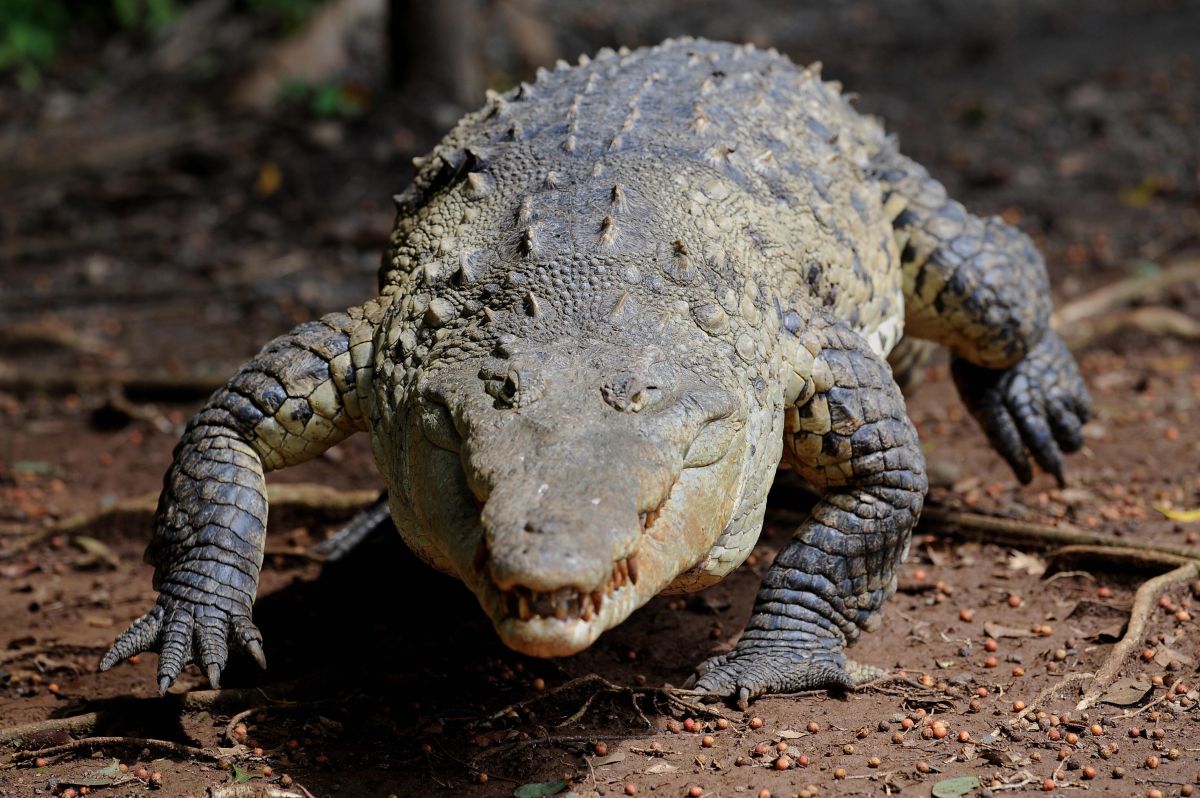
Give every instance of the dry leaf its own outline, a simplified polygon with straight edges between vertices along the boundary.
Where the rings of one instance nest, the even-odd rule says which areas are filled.
[[[1153,508],[1169,520],[1181,522],[1191,522],[1200,521],[1200,508],[1186,509],[1176,509],[1157,504]]]
[[[1158,649],[1153,661],[1164,668],[1170,668],[1172,663],[1177,663],[1182,666],[1191,666],[1195,661],[1192,657],[1179,651],[1164,645]]]
[[[1101,695],[1098,701],[1118,706],[1132,706],[1142,702],[1152,690],[1152,686],[1149,682],[1145,682],[1132,678],[1125,678],[1115,683]]]
[[[647,774],[662,774],[677,772],[677,767],[666,762],[659,762],[645,769],[643,772]]]
[[[1046,570],[1046,565],[1045,561],[1033,554],[1018,551],[1012,553],[1007,560],[1007,566],[1010,570],[1017,571],[1021,571],[1033,576],[1040,576],[1044,574]]]
[[[627,756],[621,752],[615,752],[604,756],[593,759],[591,763],[593,767],[598,767],[619,762],[624,761]]]

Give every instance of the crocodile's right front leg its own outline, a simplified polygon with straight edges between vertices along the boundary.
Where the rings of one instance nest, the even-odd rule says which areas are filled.
[[[758,695],[835,687],[849,687],[879,675],[882,671],[847,660],[843,649],[878,624],[883,603],[896,590],[895,574],[908,549],[911,530],[920,514],[927,485],[921,448],[900,392],[885,361],[873,353],[862,338],[836,323],[824,324],[818,316],[800,336],[793,365],[804,386],[793,385],[784,441],[796,469],[824,495],[764,577],[751,618],[733,651],[702,663],[696,675],[696,690],[714,695],[734,697],[741,708]]]
[[[123,632],[99,664],[102,671],[143,650],[159,651],[159,688],[165,691],[189,661],[198,661],[216,687],[231,644],[244,648],[265,668],[262,636],[250,618],[264,552],[267,505],[264,471],[304,462],[367,425],[363,405],[372,362],[372,339],[381,309],[376,302],[300,326],[269,344],[231,379],[188,424],[166,476],[155,519],[155,534],[144,556],[155,567],[154,586],[160,593],[154,607]]]

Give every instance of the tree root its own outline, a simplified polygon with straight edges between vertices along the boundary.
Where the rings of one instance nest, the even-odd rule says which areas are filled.
[[[135,748],[163,752],[189,758],[203,759],[216,762],[229,757],[228,754],[166,740],[135,737],[106,737],[89,737],[54,746],[31,751],[20,751],[9,755],[5,758],[10,763],[17,763],[40,758],[48,758],[80,750],[107,747]]]
[[[1082,700],[1077,704],[1076,709],[1081,711],[1095,704],[1105,690],[1116,678],[1126,659],[1141,642],[1145,627],[1159,597],[1169,588],[1188,581],[1200,574],[1200,563],[1194,560],[1149,580],[1137,590],[1125,635],[1114,646],[1097,672]]]
[[[1200,551],[1179,547],[1126,540],[1089,533],[1071,526],[1051,526],[1040,523],[926,506],[922,514],[919,525],[926,531],[939,535],[957,535],[1014,545],[1027,545],[1042,549],[1057,547],[1090,547],[1144,552],[1151,556],[1163,555],[1161,562],[1174,565],[1181,561],[1200,561]]]
[[[1075,709],[1081,711],[1093,706],[1118,675],[1127,658],[1141,642],[1145,628],[1159,597],[1166,589],[1200,576],[1200,553],[1185,548],[1121,540],[1088,533],[1079,530],[937,508],[927,508],[920,522],[931,525],[938,533],[953,529],[985,534],[988,540],[1035,546],[1041,548],[1059,547],[1054,553],[1055,558],[1090,557],[1125,567],[1174,569],[1144,582],[1136,593],[1125,633],[1108,654],[1096,673],[1071,674],[1040,693],[1028,706],[1032,711],[1056,693],[1077,681],[1090,680],[1087,690]],[[1029,713],[1023,712],[1013,722]]]
[[[26,740],[56,733],[77,734],[90,734],[95,728],[100,714],[95,712],[63,718],[56,718],[0,729],[0,748],[15,747],[19,749]]]
[[[1075,323],[1105,315],[1120,307],[1146,298],[1175,285],[1190,283],[1200,279],[1200,259],[1187,259],[1176,263],[1154,275],[1130,277],[1094,290],[1058,308],[1052,317],[1052,326],[1061,329],[1068,329]]]

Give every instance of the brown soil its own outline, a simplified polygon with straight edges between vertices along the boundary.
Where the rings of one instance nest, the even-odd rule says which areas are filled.
[[[156,695],[153,654],[100,675],[95,662],[117,632],[153,602],[149,569],[139,557],[149,533],[145,515],[120,516],[0,559],[0,727],[98,712],[94,735],[152,738],[216,749],[232,716],[247,709],[248,742],[264,750],[237,758],[242,771],[284,773],[317,796],[511,795],[520,784],[566,779],[577,793],[660,795],[796,795],[814,784],[822,795],[926,794],[944,778],[978,776],[984,790],[1089,790],[1096,795],[1186,795],[1200,775],[1195,583],[1168,590],[1124,672],[1151,685],[1146,697],[1076,713],[1077,685],[1043,701],[1044,718],[1016,723],[1014,708],[1069,674],[1094,672],[1111,649],[1138,586],[1154,572],[1122,559],[1056,561],[1046,553],[960,539],[927,525],[919,530],[881,631],[864,636],[853,656],[908,676],[858,693],[762,698],[746,713],[710,704],[727,719],[681,709],[652,688],[683,683],[699,660],[733,645],[763,573],[804,507],[796,486],[780,482],[753,562],[713,589],[685,599],[658,598],[583,654],[563,660],[530,660],[501,647],[469,593],[414,561],[397,538],[372,539],[342,563],[323,566],[290,553],[320,539],[342,519],[333,513],[275,513],[256,614],[271,665],[265,673],[236,656],[224,687],[283,686],[198,711]],[[266,119],[228,110],[212,77],[157,75],[172,90],[146,95],[151,78],[128,79],[129,50],[109,48],[66,62],[37,96],[0,90],[0,145],[25,147],[18,167],[0,177],[0,550],[60,519],[158,489],[181,423],[219,378],[289,325],[367,297],[392,212],[388,198],[408,179],[407,159],[430,145],[440,124],[403,97],[380,97],[356,120],[315,120],[293,107]],[[825,16],[764,2],[750,5],[641,3],[548,10],[564,51],[645,42],[682,31],[773,45],[844,80],[970,208],[1016,220],[1044,246],[1061,302],[1139,271],[1145,273],[1200,252],[1200,66],[1194,46],[1200,7],[1167,2],[998,4],[970,15],[933,2],[839,5]],[[1021,488],[964,414],[942,365],[932,367],[910,407],[925,442],[934,485],[929,503],[1195,549],[1200,522],[1167,520],[1154,506],[1200,507],[1200,343],[1127,328],[1086,344],[1078,353],[1097,405],[1084,453],[1071,458],[1067,490],[1045,476]],[[104,745],[9,768],[0,737],[0,796],[47,795],[55,782],[77,783],[115,759],[162,774],[162,796],[199,795],[234,778],[212,762],[130,745]],[[271,477],[358,489],[378,487],[366,439],[359,437],[312,463]],[[102,165],[75,162],[84,144],[115,141],[200,113],[216,134],[189,133],[166,147],[117,152]],[[1152,297],[1151,303],[1200,319],[1200,288],[1193,281]],[[190,668],[171,692],[205,690],[204,678]],[[93,795],[144,795],[149,788],[134,780]],[[923,735],[928,716],[944,721],[945,737]],[[557,689],[590,673],[634,692],[592,681]],[[51,731],[36,741],[50,747],[71,738]],[[792,768],[772,766],[782,743]]]

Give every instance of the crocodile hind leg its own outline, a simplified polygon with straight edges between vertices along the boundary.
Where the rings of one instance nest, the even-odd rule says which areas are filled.
[[[231,646],[242,647],[265,667],[261,634],[250,618],[264,552],[267,511],[264,471],[304,462],[367,425],[361,400],[371,366],[372,339],[378,306],[372,304],[305,324],[272,342],[235,375],[188,424],[166,475],[155,519],[155,533],[144,557],[155,567],[154,586],[160,593],[154,606],[122,633],[100,662],[101,671],[143,650],[159,651],[158,674],[160,690],[165,691],[187,663],[196,660],[216,687]]]
[[[1051,309],[1048,280],[1041,255],[1026,235],[998,218],[982,219],[968,213],[962,205],[948,198],[943,187],[919,165],[888,148],[875,159],[872,175],[881,182],[888,206],[897,210],[893,225],[903,246],[903,269],[906,310],[905,333],[946,345],[952,351],[952,373],[959,393],[991,442],[1024,484],[1033,478],[1028,456],[1063,484],[1062,455],[1082,447],[1081,428],[1091,413],[1091,401],[1073,357],[1048,323]]]
[[[789,389],[784,451],[795,469],[822,493],[822,498],[765,575],[750,621],[734,650],[701,664],[694,685],[700,692],[734,697],[740,707],[760,694],[855,685],[882,672],[846,659],[843,648],[857,640],[861,631],[877,628],[883,602],[896,590],[895,572],[907,553],[911,530],[919,515],[927,485],[921,447],[887,363],[872,352],[861,336],[816,316],[796,340],[790,364],[797,376]]]

